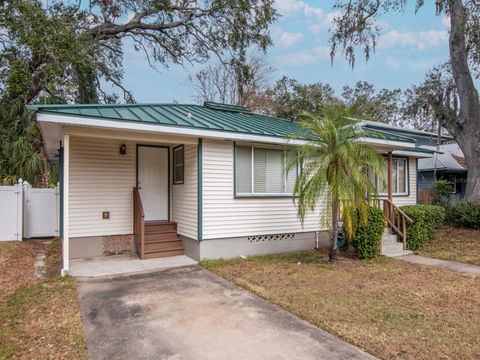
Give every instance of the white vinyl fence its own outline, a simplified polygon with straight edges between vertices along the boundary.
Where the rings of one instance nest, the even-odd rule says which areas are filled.
[[[52,189],[46,188],[32,188],[30,184],[21,181],[16,186],[0,186],[0,241],[22,240],[22,238],[27,238],[58,236],[59,232],[59,196],[58,187]]]
[[[0,241],[18,240],[22,240],[22,232],[23,194],[23,189],[22,182],[14,186],[0,186]]]

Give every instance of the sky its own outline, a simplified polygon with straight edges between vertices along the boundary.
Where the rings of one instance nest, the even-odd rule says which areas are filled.
[[[382,35],[376,50],[367,63],[360,54],[353,70],[341,56],[336,58],[332,65],[328,48],[329,30],[336,13],[333,7],[334,0],[311,1],[277,0],[275,5],[280,15],[279,20],[271,26],[273,46],[268,49],[265,57],[275,70],[272,76],[272,82],[285,75],[305,83],[321,82],[328,83],[340,94],[344,85],[352,86],[361,79],[373,83],[377,89],[405,89],[415,83],[421,82],[426,72],[434,66],[448,59],[448,39],[449,19],[442,15],[436,17],[433,2],[427,1],[425,6],[415,15],[414,1],[409,1],[410,5],[403,13],[390,13],[379,18],[378,23],[382,29]],[[124,85],[133,92],[136,101],[140,103],[157,103],[177,101],[183,103],[194,103],[191,83],[187,81],[188,74],[197,72],[203,65],[171,65],[167,68],[160,67],[156,70],[151,69],[143,55],[135,51],[127,44],[125,48],[125,70]]]

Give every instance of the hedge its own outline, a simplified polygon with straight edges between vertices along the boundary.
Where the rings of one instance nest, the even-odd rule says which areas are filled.
[[[445,204],[446,216],[447,223],[448,223],[456,227],[480,229],[480,203],[477,202],[459,201]]]
[[[413,251],[421,249],[429,240],[433,238],[435,228],[445,221],[445,210],[442,206],[428,205],[406,205],[399,208],[408,216],[412,219],[413,223],[407,225],[407,240],[408,248]]]
[[[358,256],[364,259],[371,259],[379,255],[380,251],[380,244],[385,227],[385,217],[383,211],[377,207],[369,207],[368,212],[368,219],[367,224],[358,228],[353,239],[352,244],[356,249]]]

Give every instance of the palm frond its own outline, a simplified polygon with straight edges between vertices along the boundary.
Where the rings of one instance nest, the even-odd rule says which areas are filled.
[[[384,159],[375,149],[360,141],[367,136],[356,120],[350,118],[347,110],[337,106],[323,108],[319,115],[307,113],[302,114],[300,118],[301,131],[290,138],[295,139],[305,138],[305,133],[309,134],[310,140],[304,145],[292,149],[287,166],[288,170],[300,165],[302,170],[297,178],[294,190],[298,217],[303,223],[307,214],[314,212],[321,200],[328,205],[326,213],[331,213],[333,205],[337,204],[341,210],[344,228],[349,236],[353,235],[357,227],[366,222],[368,206],[378,194],[375,184],[371,180],[371,173],[381,176],[384,165]]]

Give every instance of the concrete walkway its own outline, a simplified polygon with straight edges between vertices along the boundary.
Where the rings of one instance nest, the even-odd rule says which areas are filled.
[[[221,278],[197,266],[191,266],[156,273],[106,279],[76,280],[88,351],[89,359],[177,359],[212,360],[287,359],[305,360],[376,359],[358,348],[292,315]]]
[[[426,257],[415,255],[409,255],[407,256],[396,257],[395,259],[406,261],[412,263],[431,266],[443,268],[458,272],[474,274],[480,275],[480,266],[473,265],[443,260]]]
[[[77,278],[82,277],[98,277],[122,275],[128,275],[155,271],[193,265],[198,263],[196,261],[184,255],[145,260],[141,260],[137,257],[132,255],[118,255],[114,256],[108,256],[70,260],[70,275]]]

